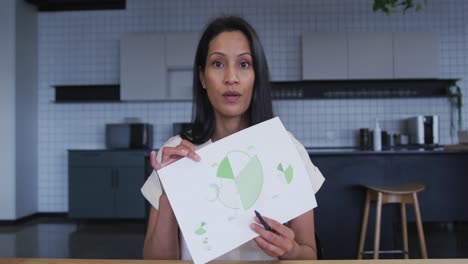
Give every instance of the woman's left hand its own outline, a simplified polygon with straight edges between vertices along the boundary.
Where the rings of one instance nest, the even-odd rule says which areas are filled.
[[[295,240],[295,235],[292,229],[272,219],[263,216],[264,219],[270,227],[271,227],[272,231],[268,231],[261,226],[259,219],[255,216],[255,221],[260,224],[251,223],[251,229],[260,235],[254,239],[257,245],[267,254],[274,257],[283,258],[290,258],[294,251],[298,246],[297,242]]]

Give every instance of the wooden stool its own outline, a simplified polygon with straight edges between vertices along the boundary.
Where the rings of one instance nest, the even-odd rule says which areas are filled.
[[[373,259],[379,259],[379,253],[403,253],[406,260],[409,256],[406,216],[406,204],[414,204],[415,213],[422,258],[427,258],[427,254],[425,241],[419,207],[417,196],[417,193],[425,189],[425,186],[421,184],[407,184],[409,185],[390,186],[382,187],[364,186],[367,190],[365,206],[364,210],[362,227],[357,259],[362,259],[364,254],[368,254],[373,253]],[[399,250],[379,251],[381,215],[382,204],[388,204],[391,203],[400,203],[401,207],[401,214],[403,242],[403,250]],[[368,222],[369,208],[372,201],[376,201],[376,218],[374,244],[374,251],[364,251],[365,240]]]

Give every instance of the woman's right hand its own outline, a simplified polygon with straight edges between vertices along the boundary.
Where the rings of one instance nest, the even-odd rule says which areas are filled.
[[[168,198],[162,185],[161,184],[162,192],[159,198],[159,208],[151,207],[149,217],[147,231],[144,244],[144,258],[163,259],[175,259],[180,258],[180,252],[179,229],[175,215]],[[200,157],[195,153],[196,149],[194,145],[186,140],[182,140],[178,146],[174,147],[165,147],[161,149],[161,162],[158,162],[156,158],[156,151],[151,151],[150,158],[151,165],[154,170],[158,170],[184,157],[187,157],[195,161],[199,161]]]
[[[156,158],[156,152],[152,151],[150,155],[151,164],[154,170],[158,170],[184,157],[187,157],[195,161],[200,161],[200,157],[196,152],[196,147],[190,142],[186,140],[182,140],[178,146],[174,147],[166,147],[162,148],[162,156],[161,163],[158,162]]]

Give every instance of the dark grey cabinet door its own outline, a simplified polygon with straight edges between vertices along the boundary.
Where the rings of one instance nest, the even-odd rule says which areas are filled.
[[[315,221],[316,229],[326,250],[325,254],[327,258],[338,259],[348,259],[355,258],[359,239],[363,207],[365,199],[365,189],[360,187],[361,184],[376,185],[382,185],[386,175],[390,167],[390,164],[385,157],[377,156],[352,156],[348,155],[340,156],[335,155],[333,156],[312,156],[311,159],[315,165],[319,168],[326,179],[323,186],[316,195],[318,207],[314,209]],[[388,240],[382,239],[382,246],[385,247]],[[386,237],[385,229],[382,227],[382,237]],[[367,241],[373,241],[370,236],[371,232],[368,232],[368,237]],[[372,216],[376,215],[371,211]]]
[[[465,202],[467,197],[466,186],[468,186],[468,178],[466,172],[468,169],[468,155],[418,155],[409,155],[404,157],[396,156],[392,158],[394,176],[387,179],[389,185],[401,184],[401,182],[412,183],[423,183],[427,188],[418,194],[419,204],[423,221],[443,222],[458,221],[466,221],[468,218],[468,206]],[[408,221],[414,221],[414,214],[413,210],[408,210]]]
[[[117,186],[115,194],[116,206],[116,217],[121,218],[145,218],[145,203],[144,198],[140,190],[144,183],[144,167],[121,167],[115,169],[117,177]]]
[[[114,171],[110,168],[102,167],[71,167],[69,173],[69,216],[72,218],[110,218],[114,217],[115,207],[114,191],[115,181]]]

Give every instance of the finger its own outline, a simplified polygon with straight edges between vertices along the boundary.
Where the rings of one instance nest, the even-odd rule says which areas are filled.
[[[260,237],[256,237],[254,240],[258,246],[260,248],[267,254],[273,257],[277,257],[282,256],[286,253],[285,250],[281,249],[281,248],[274,245],[270,243],[266,240],[263,238],[259,236]]]
[[[198,161],[199,161],[199,159],[198,155],[194,155],[194,152],[193,152],[185,146],[180,145],[176,147],[167,147],[163,149],[162,156],[162,161],[163,167],[168,165],[184,157],[187,157],[193,160]]]
[[[280,236],[280,235],[270,231],[268,231],[261,226],[254,223],[251,224],[251,229],[258,234],[264,239],[270,243],[282,248],[286,248],[287,246],[287,242],[285,237]]]
[[[161,163],[161,166],[162,168],[167,166],[178,160],[178,158],[171,158],[167,159]]]
[[[182,145],[182,144],[175,147],[178,149],[182,149],[187,151],[187,154],[185,156],[195,161],[200,161],[200,158],[198,154],[196,154],[196,152],[189,147],[191,146]],[[185,143],[188,144],[192,144],[190,143]]]
[[[162,150],[162,162],[164,163],[169,159],[176,159],[176,160],[186,156],[188,153],[190,151],[185,148],[175,147],[167,147]]]
[[[150,155],[150,159],[151,165],[154,170],[158,170],[162,168],[161,164],[157,161],[156,154],[156,152],[155,151],[151,151]]]
[[[184,139],[184,140],[181,141],[180,145],[186,146],[187,147],[193,151],[196,151],[196,149],[195,145],[190,142],[189,141]]]
[[[275,253],[268,250],[264,248],[264,243],[266,242],[263,238],[259,237],[255,237],[257,238],[254,238],[254,240],[258,247],[262,250],[268,255],[273,257],[277,257]]]
[[[188,152],[187,157],[195,161],[200,161],[201,159],[199,155],[194,151],[189,151],[189,154]]]
[[[184,147],[189,149],[190,150],[187,156],[188,157],[193,160],[195,161],[199,161],[201,160],[200,156],[196,153],[196,149],[195,145],[194,145],[190,142],[186,140],[182,140],[179,146],[184,146]]]
[[[290,240],[294,240],[295,236],[293,231],[288,227],[273,219],[263,216],[263,218],[267,223],[274,231],[282,236],[289,238]],[[258,221],[258,219],[255,220]]]

